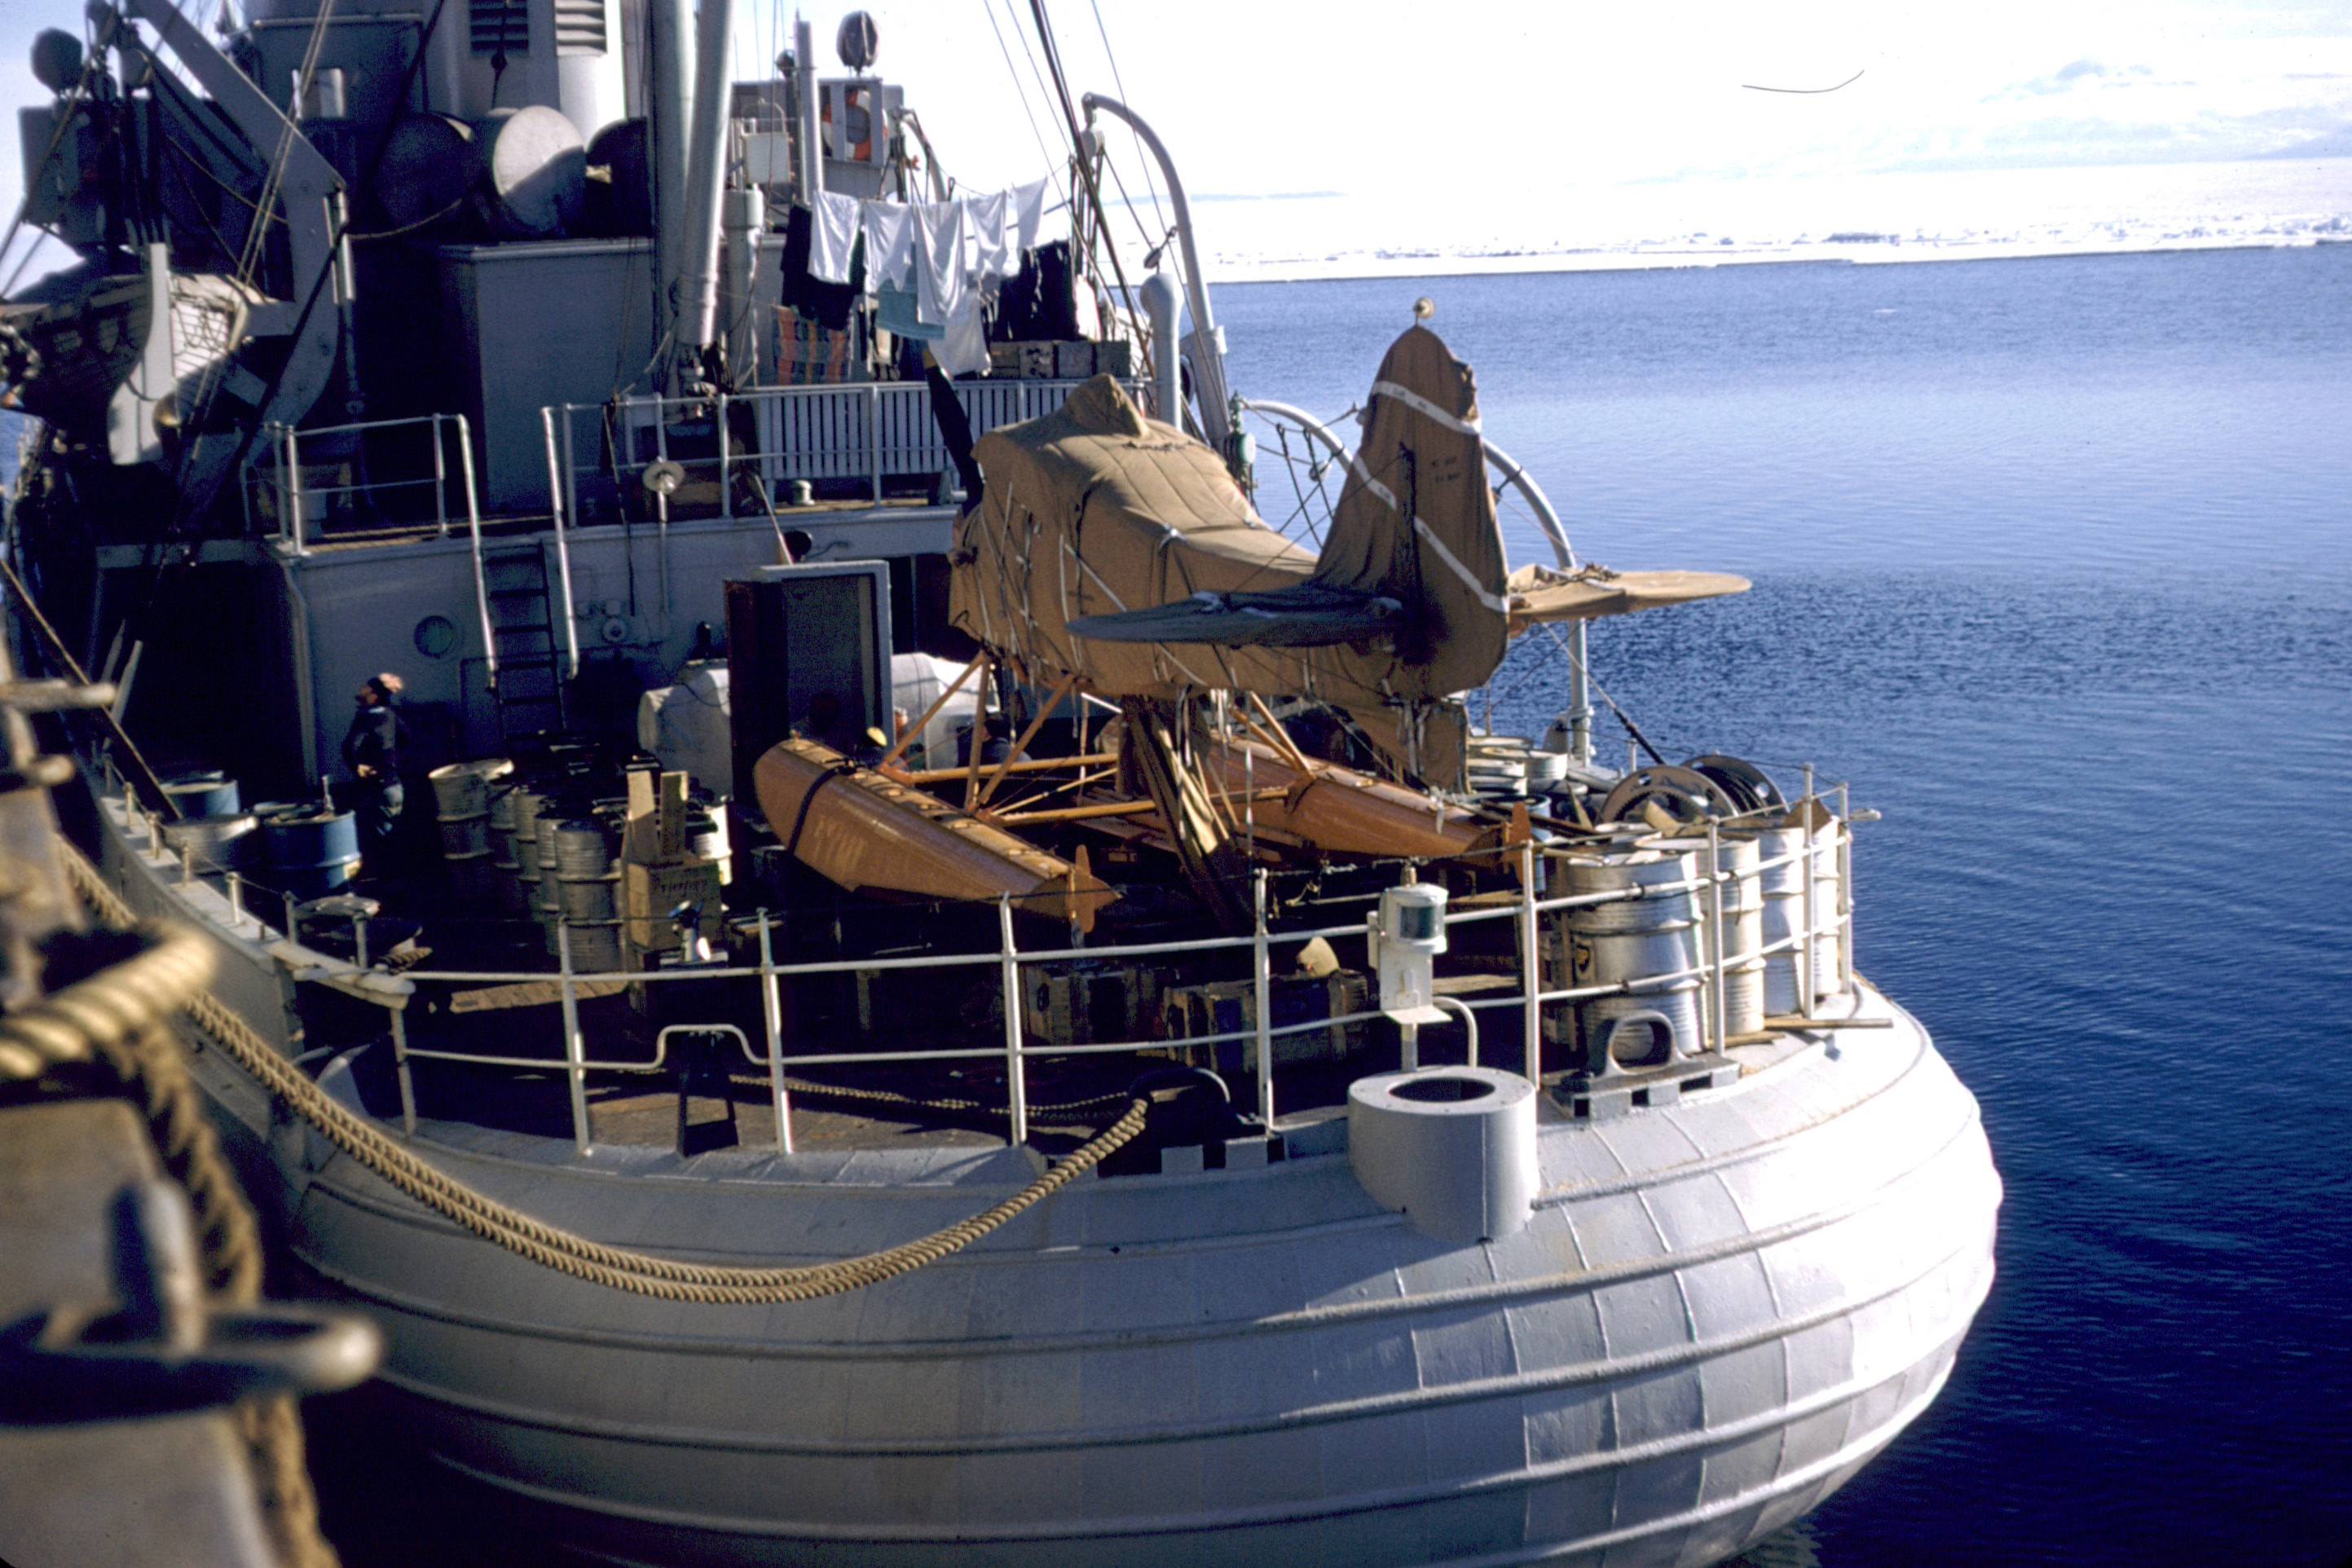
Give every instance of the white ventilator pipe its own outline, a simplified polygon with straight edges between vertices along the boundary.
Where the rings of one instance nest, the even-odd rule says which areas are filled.
[[[1181,385],[1178,339],[1180,300],[1177,285],[1163,271],[1154,271],[1144,279],[1139,291],[1150,326],[1154,378],[1154,417],[1182,428]]]
[[[712,342],[718,288],[720,195],[726,174],[726,142],[729,131],[728,47],[734,16],[734,0],[703,0],[698,14],[692,136],[689,150],[685,230],[681,242],[677,353],[672,380],[699,358],[701,351]]]

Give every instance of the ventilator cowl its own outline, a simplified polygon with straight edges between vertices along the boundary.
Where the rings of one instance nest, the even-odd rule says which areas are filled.
[[[1416,1228],[1437,1239],[1458,1245],[1507,1236],[1527,1226],[1538,1187],[1536,1089],[1523,1076],[1475,1067],[1445,1067],[1360,1079],[1350,1089],[1349,1112],[1349,1151],[1354,1173],[1366,1192],[1382,1206],[1404,1212]]]

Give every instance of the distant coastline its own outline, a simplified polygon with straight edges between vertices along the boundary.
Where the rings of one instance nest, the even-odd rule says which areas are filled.
[[[1277,196],[1198,212],[1199,243],[1212,280],[1233,282],[1672,268],[1795,263],[1890,264],[2268,247],[2352,241],[2352,156],[2293,160],[1790,176],[1768,180],[1694,178],[1632,186],[1573,187],[1498,200],[1465,188],[1415,185],[1399,191]]]
[[[2225,237],[2096,245],[1977,245],[1918,242],[1872,245],[1831,239],[1769,249],[1708,251],[1705,249],[1468,254],[1404,253],[1290,263],[1269,259],[1209,263],[1213,285],[1274,284],[1425,277],[1432,278],[1690,269],[1780,265],[1870,266],[1990,260],[2029,260],[2130,255],[2305,247],[2352,243],[2352,223],[2339,232],[2285,237]]]

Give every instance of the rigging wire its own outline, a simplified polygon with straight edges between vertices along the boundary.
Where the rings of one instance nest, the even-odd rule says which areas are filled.
[[[1099,0],[1089,0],[1114,82],[1122,102],[1130,102],[1100,10]],[[1148,157],[1141,160],[1147,188],[1151,197],[1155,221],[1165,230],[1169,225],[1160,206],[1160,199],[1150,161]]]
[[[1027,92],[1011,58],[1002,28],[997,22],[993,0],[985,9],[1018,98],[1029,124],[1049,177],[1058,174],[1057,160],[1045,144]]]

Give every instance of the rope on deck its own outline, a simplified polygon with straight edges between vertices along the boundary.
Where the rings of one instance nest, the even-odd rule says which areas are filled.
[[[704,1304],[747,1305],[803,1301],[863,1288],[937,1261],[993,1231],[1100,1163],[1143,1131],[1150,1101],[1136,1097],[1119,1120],[1004,1201],[950,1226],[891,1248],[814,1266],[769,1268],[709,1267],[601,1244],[520,1213],[450,1176],[327,1094],[199,984],[181,995],[118,968],[83,984],[102,986],[106,1003],[159,1018],[182,1006],[195,1028],[351,1158],[415,1201],[473,1234],[551,1269],[595,1284],[667,1300]],[[71,846],[59,845],[67,877],[91,909],[114,924],[129,924],[134,912]],[[200,934],[168,927],[163,947],[184,964],[189,948],[208,974],[210,955]],[[19,1015],[0,1025],[0,1047],[14,1040]]]

